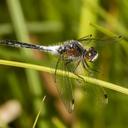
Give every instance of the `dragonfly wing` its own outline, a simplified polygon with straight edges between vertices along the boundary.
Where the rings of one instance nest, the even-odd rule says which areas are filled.
[[[69,73],[69,63],[67,66],[64,60],[63,62],[63,59],[59,59],[57,64],[56,73],[57,88],[61,98],[65,106],[68,111],[68,112],[72,112],[74,108],[74,97],[73,95],[74,83],[73,79],[72,79],[68,77]],[[57,70],[60,69],[64,71],[62,76],[57,75]]]
[[[85,43],[86,44],[90,43],[88,44],[93,43],[95,43],[100,46],[104,45],[103,46],[106,44],[114,44],[122,39],[123,39],[123,37],[119,35],[120,36],[107,37],[108,36],[96,37],[91,36],[93,35],[90,35],[83,37],[77,40],[83,43],[84,44]]]

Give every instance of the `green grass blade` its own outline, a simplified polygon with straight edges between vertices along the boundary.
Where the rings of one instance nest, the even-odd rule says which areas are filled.
[[[90,83],[94,85],[100,86],[111,89],[112,90],[116,90],[114,91],[120,92],[124,94],[128,95],[128,89],[118,85],[111,83],[101,80],[90,77],[85,76],[81,75],[80,76],[88,83]],[[0,58],[0,64],[3,65],[17,67],[25,68],[30,69],[41,71],[50,73],[54,73],[55,71],[55,69],[42,66],[31,64],[30,64],[19,62],[5,60],[1,60]],[[72,73],[68,73],[68,77],[76,79],[81,79]],[[65,75],[65,77],[67,73],[64,72],[66,71],[59,70],[57,72],[58,75]]]

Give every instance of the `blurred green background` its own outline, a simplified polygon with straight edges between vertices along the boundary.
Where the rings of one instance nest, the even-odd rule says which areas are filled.
[[[75,92],[76,102],[75,111],[71,114],[66,111],[59,97],[55,87],[54,76],[50,74],[26,69],[4,66],[0,66],[0,127],[23,128],[31,128],[33,124],[40,107],[42,107],[40,116],[36,126],[38,128],[62,128],[66,127],[75,128],[128,128],[128,96],[107,89],[109,102],[106,106],[101,102],[97,95],[98,90],[96,87],[86,84],[86,91],[76,88]],[[37,0],[0,0],[0,39],[10,39],[46,45],[53,45],[66,40],[82,37],[86,35],[91,34],[99,38],[104,37],[109,37],[113,35],[122,35],[127,37],[128,32],[127,28],[128,28],[128,0]],[[95,63],[93,68],[96,68],[99,72],[94,77],[104,80],[126,87],[128,86],[128,43],[126,41],[122,40],[113,45],[112,43],[104,44],[99,49],[98,43],[93,44],[98,48],[99,56],[98,60]],[[3,46],[0,46],[0,58],[7,60],[14,60],[28,63],[37,64],[54,68],[56,64],[57,58],[51,55],[33,50],[12,48]],[[41,101],[46,94],[46,100],[41,104]]]

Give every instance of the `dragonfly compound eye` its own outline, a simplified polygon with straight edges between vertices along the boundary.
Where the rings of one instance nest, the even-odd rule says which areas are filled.
[[[95,61],[98,57],[98,52],[92,47],[90,48],[89,48],[87,56],[88,60],[91,62]]]

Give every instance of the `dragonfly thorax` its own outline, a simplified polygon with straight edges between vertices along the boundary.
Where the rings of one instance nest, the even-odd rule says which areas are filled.
[[[65,41],[64,44],[59,47],[58,52],[66,61],[66,59],[69,60],[73,60],[77,59],[82,56],[83,52],[84,52],[84,48],[80,42],[76,40],[72,40],[68,41]]]

